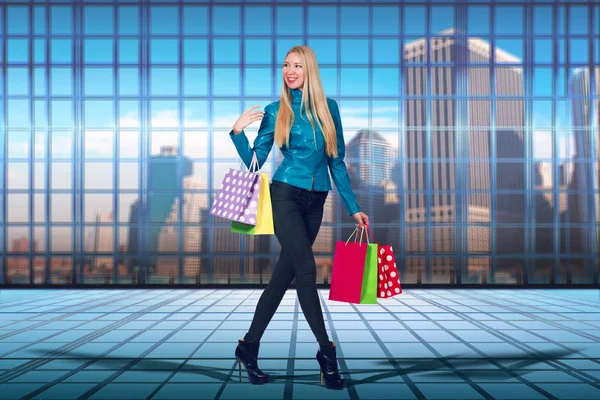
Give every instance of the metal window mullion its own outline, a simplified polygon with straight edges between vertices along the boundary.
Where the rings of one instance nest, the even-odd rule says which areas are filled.
[[[213,192],[214,158],[214,142],[213,137],[215,133],[213,125],[213,114],[214,110],[213,101],[213,50],[213,25],[214,7],[211,3],[208,7],[208,35],[207,39],[208,43],[207,47],[208,49],[208,108],[208,149],[209,147],[208,158],[209,162],[208,167],[208,204],[212,204],[211,199]],[[208,264],[208,281],[212,282],[214,278],[214,265],[213,242],[213,219],[207,212],[207,242]]]
[[[560,61],[559,54],[560,49],[559,46],[557,30],[559,14],[556,3],[552,6],[552,19],[553,17],[552,32],[553,60],[553,85],[554,103],[552,111],[553,125],[552,139],[553,141],[552,151],[553,169],[553,205],[554,209],[553,216],[553,224],[554,228],[553,233],[553,266],[554,276],[558,276],[560,265],[560,256],[562,252],[561,245],[561,232],[562,228],[561,224],[560,207],[560,183],[559,168],[560,164],[558,163],[559,153],[557,150],[559,142],[556,126],[557,126],[558,118],[556,110],[558,106],[560,97],[560,93],[558,85],[559,79],[557,79],[560,69],[558,66]]]
[[[489,13],[490,39],[490,96],[491,94],[490,111],[490,147],[489,161],[490,167],[490,230],[489,234],[490,244],[490,263],[491,267],[490,272],[490,283],[496,283],[497,248],[496,243],[497,238],[496,231],[497,218],[496,217],[497,203],[496,190],[497,184],[496,180],[497,172],[497,148],[496,111],[496,54],[495,31],[495,21],[493,17],[493,7]],[[492,3],[495,7],[495,0]]]
[[[525,149],[524,158],[525,177],[524,188],[525,192],[524,197],[525,206],[524,213],[525,238],[524,247],[524,260],[528,278],[532,277],[534,270],[535,238],[531,222],[530,208],[534,206],[531,200],[531,193],[532,189],[531,182],[531,149],[530,141],[532,134],[531,119],[533,108],[533,97],[532,93],[533,79],[533,74],[531,56],[531,47],[530,43],[531,39],[530,25],[533,21],[531,5],[527,4],[523,6],[524,14],[522,24],[523,32],[525,33],[524,48],[524,68],[525,90],[525,101],[526,109],[525,113],[524,148]],[[532,240],[534,241],[534,245],[532,247]]]
[[[140,59],[141,63],[139,71],[140,77],[140,81],[141,99],[140,104],[142,121],[140,140],[141,170],[140,173],[140,193],[138,211],[138,220],[139,226],[137,239],[139,244],[139,254],[138,276],[145,286],[148,280],[150,255],[150,240],[150,214],[149,199],[150,195],[148,186],[149,174],[148,160],[150,136],[149,127],[150,114],[149,112],[150,102],[148,94],[149,74],[148,58],[149,40],[148,32],[150,7],[147,3],[139,6],[140,27]]]
[[[85,259],[84,224],[83,212],[84,208],[84,167],[83,162],[84,154],[83,115],[81,104],[82,103],[83,81],[83,42],[81,24],[83,6],[80,4],[75,4],[72,9],[74,35],[73,36],[73,57],[72,70],[74,86],[73,113],[74,122],[73,137],[73,158],[72,213],[73,229],[72,236],[73,240],[72,245],[73,252],[72,273],[72,284],[85,282],[83,275]],[[81,274],[76,273],[79,267]],[[79,233],[79,240],[76,239]]]
[[[430,20],[431,10],[430,6],[425,6],[425,41],[423,53],[425,58],[425,92],[425,119],[426,128],[425,132],[426,138],[425,142],[426,146],[425,152],[426,156],[426,165],[425,188],[426,193],[425,200],[425,214],[426,230],[425,234],[426,252],[426,277],[427,283],[430,283],[432,278],[432,252],[431,248],[432,222],[432,195],[433,197],[432,184],[433,162],[432,158],[431,117],[431,70],[430,55],[431,43]]]
[[[35,285],[34,273],[35,275],[34,266],[35,256],[33,255],[35,239],[33,226],[34,206],[35,195],[33,190],[34,186],[35,148],[34,143],[35,135],[34,104],[35,102],[32,95],[34,90],[33,79],[33,42],[34,18],[33,16],[35,8],[30,3],[29,8],[29,27],[28,40],[29,44],[28,51],[28,62],[29,98],[29,164],[28,172],[29,188],[28,195],[29,201],[28,208],[28,231],[29,235],[28,252],[27,256],[29,267],[29,285]]]
[[[243,42],[241,39],[239,53],[242,68],[238,70],[238,74],[241,75],[239,82],[240,98],[241,99],[239,107],[240,114],[244,111],[245,107],[244,103],[246,98],[244,89],[245,71],[245,55]],[[248,241],[251,240],[245,235],[240,235],[240,257],[238,261],[238,268],[240,280],[245,276],[244,262],[247,256],[246,246]],[[245,19],[246,5],[242,5],[240,8],[240,20],[239,22],[241,37],[244,37],[245,27]]]
[[[399,238],[400,260],[402,260],[400,267],[400,275],[402,280],[405,276],[406,272],[406,247],[403,239],[406,235],[406,226],[405,222],[406,210],[406,199],[403,193],[406,186],[405,177],[405,172],[406,168],[405,163],[406,155],[405,144],[407,128],[406,129],[405,111],[406,93],[404,89],[406,80],[406,66],[404,54],[404,24],[402,23],[404,14],[404,7],[399,6],[399,44],[399,60],[400,64],[399,77],[399,129],[399,145],[398,158],[397,162],[399,166],[399,181],[398,186],[400,211],[399,212],[400,225],[399,230]]]
[[[592,283],[594,271],[594,253],[598,251],[598,246],[597,237],[598,233],[597,228],[597,201],[596,201],[598,186],[597,171],[595,165],[595,161],[598,156],[596,153],[596,147],[595,122],[597,109],[596,108],[596,98],[598,91],[596,88],[597,83],[595,77],[597,68],[594,64],[594,52],[593,21],[594,10],[593,3],[591,2],[587,4],[588,16],[588,65],[590,88],[589,95],[588,118],[589,149],[590,158],[587,162],[590,170],[589,178],[590,186],[589,199],[590,203],[589,207],[590,213],[588,222],[589,239],[589,247],[587,264],[588,280]]]
[[[50,23],[51,21],[49,4],[51,0],[45,0],[46,29],[45,52],[44,68],[46,89],[45,93],[46,109],[45,107],[47,126],[46,155],[47,165],[45,198],[45,227],[46,239],[45,262],[45,269],[46,283],[51,284],[50,274],[51,260],[52,233],[51,228],[51,204],[52,194],[51,188],[52,156],[51,152],[52,148],[52,119],[51,108],[52,106],[50,92],[50,61],[51,57],[50,53],[51,33]]]
[[[119,233],[118,224],[120,216],[119,213],[119,168],[120,164],[119,155],[120,144],[119,123],[120,117],[118,95],[118,74],[117,74],[119,62],[118,54],[119,46],[119,24],[116,22],[113,35],[113,63],[112,67],[113,81],[113,126],[112,130],[113,134],[113,158],[112,162],[113,168],[113,210],[112,214],[113,220],[112,228],[113,232],[113,240],[112,275],[111,284],[117,284],[119,280],[118,266],[120,262],[121,257],[119,249]],[[118,21],[118,4],[116,1],[112,6],[113,20]]]
[[[8,241],[7,236],[8,231],[7,224],[7,204],[8,196],[6,188],[7,178],[7,168],[6,164],[8,159],[7,141],[8,131],[8,113],[7,111],[8,105],[6,85],[7,79],[7,68],[2,68],[1,72],[3,77],[2,93],[4,129],[0,141],[3,145],[3,160],[1,173],[3,177],[2,179],[3,185],[0,194],[3,198],[0,219],[2,223],[0,226],[2,243],[0,245],[0,249],[2,254],[0,262],[0,284],[4,284],[8,283],[8,261],[6,257]],[[6,19],[7,9],[6,2],[0,5],[2,12],[1,18]],[[2,59],[7,64],[7,45],[2,46]],[[7,23],[2,23],[2,31],[3,38],[7,38]]]
[[[178,165],[177,177],[179,185],[179,193],[180,199],[178,205],[178,218],[177,222],[178,230],[178,253],[176,257],[177,263],[177,275],[176,280],[179,284],[183,283],[183,243],[184,239],[183,211],[183,207],[185,192],[184,178],[183,147],[184,143],[183,126],[182,128],[184,118],[183,107],[184,109],[183,92],[184,88],[183,81],[184,81],[182,68],[183,62],[183,41],[182,37],[183,27],[183,5],[179,3],[178,8],[178,64],[177,69],[179,86],[178,89],[178,121],[179,119],[178,134],[179,150],[177,155]]]

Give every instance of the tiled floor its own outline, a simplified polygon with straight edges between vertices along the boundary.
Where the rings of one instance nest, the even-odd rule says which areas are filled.
[[[263,386],[249,385],[245,373],[241,384],[233,352],[238,338],[242,337],[248,327],[261,290],[180,290],[110,290],[0,291],[0,398],[73,399],[237,399],[462,399],[600,399],[600,291],[552,290],[407,290],[400,296],[380,301],[378,305],[359,306],[327,301],[327,291],[321,291],[327,327],[333,340],[337,342],[341,368],[348,387],[342,391],[329,391],[319,385],[318,365],[314,357],[317,346],[299,307],[294,290],[288,292],[262,340],[259,365],[273,376],[273,382]]]

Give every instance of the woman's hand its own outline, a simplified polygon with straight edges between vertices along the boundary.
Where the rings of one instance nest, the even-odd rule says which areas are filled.
[[[245,111],[236,121],[233,126],[233,132],[237,135],[249,125],[254,122],[263,119],[264,111],[254,111],[255,109],[261,107],[257,105],[250,108]]]
[[[367,215],[362,212],[358,212],[352,215],[357,222],[357,227],[362,229],[364,226],[369,224],[369,219]]]

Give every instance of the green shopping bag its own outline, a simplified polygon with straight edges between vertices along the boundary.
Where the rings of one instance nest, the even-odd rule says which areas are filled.
[[[360,304],[377,304],[377,290],[378,256],[378,245],[374,243],[372,244],[368,244],[364,271],[362,284],[362,288],[360,300]]]

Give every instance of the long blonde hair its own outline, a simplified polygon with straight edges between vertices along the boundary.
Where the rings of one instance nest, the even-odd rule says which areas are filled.
[[[301,109],[304,108],[314,132],[316,123],[323,133],[326,146],[326,152],[328,156],[335,158],[338,156],[337,149],[336,130],[334,122],[327,104],[327,99],[322,86],[319,70],[315,54],[312,49],[307,46],[295,46],[287,52],[286,57],[293,52],[301,58],[304,72],[304,83],[302,93],[302,102]],[[289,146],[290,130],[294,122],[295,117],[291,106],[292,100],[291,92],[285,81],[285,78],[282,73],[282,88],[280,96],[280,105],[276,121],[274,139],[278,147]]]

